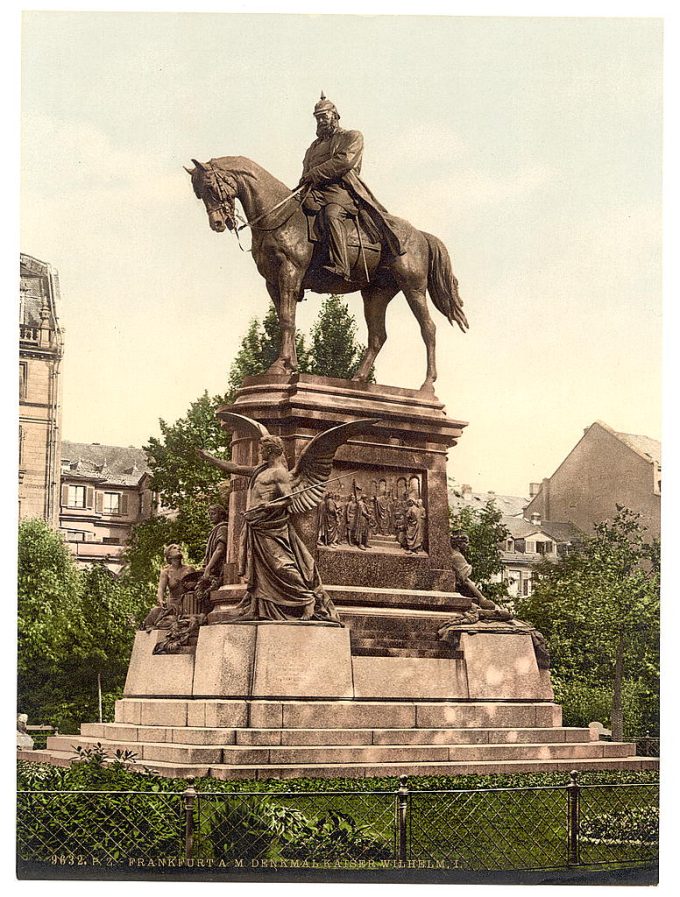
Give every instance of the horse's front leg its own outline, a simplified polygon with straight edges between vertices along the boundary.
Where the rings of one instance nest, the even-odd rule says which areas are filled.
[[[268,280],[266,282],[267,289],[274,305],[278,321],[280,322],[281,318],[280,305],[280,297],[278,285]],[[268,369],[266,373],[277,375],[284,375],[289,372],[280,354]]]
[[[297,301],[301,291],[302,271],[287,260],[280,270],[278,289],[279,298],[278,315],[281,334],[281,345],[278,359],[274,366],[283,367],[286,372],[296,371],[298,367],[295,339],[295,325]]]
[[[385,323],[386,310],[389,303],[397,291],[396,285],[389,287],[381,287],[369,286],[362,290],[362,294],[364,305],[364,312],[368,333],[368,344],[357,370],[352,379],[361,382],[367,382],[372,371],[374,362],[387,338]]]

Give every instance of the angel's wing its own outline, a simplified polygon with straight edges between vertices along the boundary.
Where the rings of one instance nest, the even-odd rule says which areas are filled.
[[[224,430],[242,430],[249,436],[259,438],[270,435],[266,427],[262,424],[246,416],[220,409],[219,409],[216,414]]]
[[[338,448],[353,436],[368,431],[374,424],[379,423],[379,419],[363,419],[339,425],[316,436],[304,449],[291,473],[291,483],[294,496],[290,506],[291,513],[300,513],[314,508],[322,499],[332,468],[333,459]]]

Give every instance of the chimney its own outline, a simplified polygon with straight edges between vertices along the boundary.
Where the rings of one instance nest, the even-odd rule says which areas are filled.
[[[529,483],[529,497],[532,499],[537,495],[540,490],[540,483],[534,482]]]
[[[531,517],[531,521],[530,521],[532,525],[539,526],[541,525],[541,517],[540,513],[536,512],[532,512]]]

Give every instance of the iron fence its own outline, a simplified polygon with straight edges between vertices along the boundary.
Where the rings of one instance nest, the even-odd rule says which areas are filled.
[[[448,790],[412,790],[404,776],[397,791],[224,792],[196,791],[192,782],[183,792],[23,791],[18,792],[17,835],[20,862],[147,868],[193,866],[232,868],[430,868],[472,870],[535,870],[587,866],[602,867],[651,863],[658,858],[658,784],[581,785],[575,772],[566,785]]]
[[[646,737],[636,740],[636,755],[638,756],[658,758],[660,755],[660,739],[652,737]]]

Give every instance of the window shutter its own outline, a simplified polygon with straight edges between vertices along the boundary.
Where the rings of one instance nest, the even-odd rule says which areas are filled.
[[[128,516],[128,501],[129,497],[127,493],[122,493],[120,499],[120,512],[121,516]]]
[[[62,485],[61,492],[61,503],[64,507],[68,506],[68,485]]]
[[[86,503],[88,508],[93,508],[93,502],[97,502],[95,509],[97,513],[101,513],[103,509],[103,493],[97,492],[95,496],[93,487],[87,487],[87,501]]]

